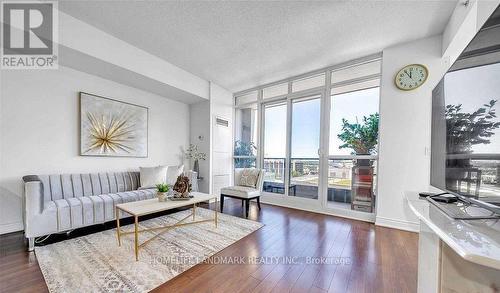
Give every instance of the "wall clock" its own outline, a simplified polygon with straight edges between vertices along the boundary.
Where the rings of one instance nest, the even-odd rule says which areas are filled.
[[[399,70],[395,77],[395,84],[399,89],[407,91],[416,89],[417,88],[424,84],[428,76],[428,72],[427,68],[423,65],[419,64],[411,64],[406,66]]]

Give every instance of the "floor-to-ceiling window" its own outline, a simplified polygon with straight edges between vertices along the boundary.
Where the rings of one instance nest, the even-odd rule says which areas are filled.
[[[244,168],[257,167],[258,124],[259,114],[258,116],[257,92],[251,92],[236,99],[235,116],[235,124],[234,163],[235,168]]]
[[[289,196],[295,196],[314,199],[318,199],[319,183],[320,161],[318,152],[320,147],[320,114],[321,96],[316,96],[300,98],[291,101],[291,134],[289,169],[290,178],[289,183]]]
[[[235,167],[256,167],[265,169],[263,200],[285,205],[300,206],[326,211],[344,210],[355,214],[361,212],[374,213],[376,189],[380,63],[380,54],[347,63],[243,92],[235,95],[236,122],[235,145]]]
[[[330,127],[329,144],[328,177],[328,190],[327,201],[330,206],[368,212],[372,212],[375,201],[376,165],[378,137],[378,127],[379,87],[362,89],[351,92],[331,95]]]
[[[277,103],[264,105],[263,110],[263,130],[264,134],[263,141],[263,169],[265,170],[264,187],[264,191],[272,193],[285,194],[285,174],[286,152],[287,107],[286,102],[281,102]]]
[[[327,206],[370,213],[374,211],[376,195],[377,153],[378,147],[379,107],[380,61],[376,60],[358,65],[331,71],[331,80],[329,126]]]

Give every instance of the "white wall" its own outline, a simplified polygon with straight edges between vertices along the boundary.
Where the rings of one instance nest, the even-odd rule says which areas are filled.
[[[376,224],[384,226],[417,231],[419,227],[417,219],[407,206],[403,197],[404,191],[422,191],[431,190],[430,181],[431,104],[432,96],[432,91],[448,69],[471,40],[500,2],[499,0],[485,1],[472,0],[467,8],[459,2],[447,26],[443,35],[398,45],[383,50],[380,108],[380,133],[377,210]],[[429,76],[427,82],[419,88],[408,92],[398,90],[394,84],[394,77],[397,71],[404,65],[418,63],[426,65],[429,70]]]
[[[211,135],[211,175],[212,180],[211,185],[211,190],[213,194],[220,195],[220,188],[231,185],[232,183],[232,165],[233,123],[233,97],[232,93],[221,87],[213,83],[210,83],[210,100],[211,122],[212,126]],[[219,117],[229,121],[229,127],[226,128],[215,125],[215,121],[217,117]]]
[[[200,175],[204,178],[198,182],[200,191],[219,195],[221,187],[232,185],[232,165],[233,121],[233,95],[225,89],[214,83],[210,82],[210,98],[209,102],[201,102],[190,105],[191,127],[190,142],[199,146],[199,150],[207,153],[207,161],[200,161]],[[223,127],[217,126],[215,122],[217,117],[224,119],[229,121],[229,127]],[[202,136],[203,140],[198,139]]]
[[[409,190],[423,191],[428,190],[430,182],[430,163],[431,105],[432,91],[449,66],[441,59],[441,35],[408,43],[385,49],[383,53],[380,105],[380,134],[379,157],[377,209],[376,224],[380,225],[412,230],[418,230],[418,221],[411,211],[407,208],[402,193]],[[401,91],[394,85],[394,75],[405,65],[414,63],[424,64],[429,69],[429,76],[425,84],[413,91]]]
[[[207,154],[207,158],[203,161],[199,161],[200,171],[199,176],[204,178],[198,182],[199,191],[209,193],[210,171],[210,158],[211,154],[210,149],[210,101],[205,101],[190,105],[190,142],[197,145],[200,151]],[[191,168],[193,163],[191,162]]]
[[[163,164],[178,164],[182,162],[181,148],[189,144],[189,106],[163,97],[61,66],[58,70],[33,70],[1,71],[0,122],[0,234],[22,229],[21,209],[22,205],[22,188],[21,177],[28,174],[39,174],[104,171],[135,170],[140,166],[151,166]],[[78,94],[79,90],[149,107],[149,158],[104,158],[79,156],[79,115]]]

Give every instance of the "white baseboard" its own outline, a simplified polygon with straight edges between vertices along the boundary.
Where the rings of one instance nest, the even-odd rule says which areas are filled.
[[[402,230],[413,232],[417,232],[418,233],[420,229],[420,225],[419,222],[415,222],[405,221],[393,219],[377,216],[376,218],[375,225]]]
[[[13,232],[21,231],[25,228],[24,227],[22,222],[13,222],[15,223],[0,224],[0,235],[3,234],[5,234]]]

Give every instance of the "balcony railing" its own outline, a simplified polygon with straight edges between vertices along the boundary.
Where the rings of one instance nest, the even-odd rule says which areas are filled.
[[[328,189],[327,200],[334,205],[349,209],[359,209],[353,204],[353,200],[362,208],[366,208],[365,211],[372,211],[375,197],[376,159],[349,159],[335,159],[329,160],[328,173]],[[288,187],[288,195],[293,196],[314,199],[318,199],[319,173],[319,159],[313,158],[291,158],[289,171],[290,173],[290,183]],[[284,179],[287,168],[285,158],[264,158],[264,167],[265,172],[264,187],[264,191],[274,193],[281,194],[285,193]]]

